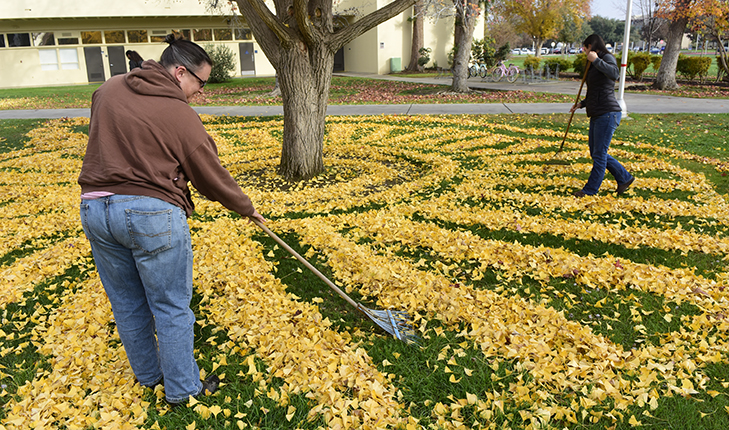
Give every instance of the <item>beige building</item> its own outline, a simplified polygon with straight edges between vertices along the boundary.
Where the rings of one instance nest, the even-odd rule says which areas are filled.
[[[129,0],[121,1],[99,0],[84,2],[73,0],[1,0],[0,17],[0,88],[83,84],[101,82],[116,74],[126,73],[129,67],[125,52],[133,49],[146,59],[158,59],[166,45],[163,41],[166,34],[175,31],[200,44],[220,44],[228,46],[234,52],[236,65],[235,76],[273,76],[274,70],[241,18],[238,26],[229,18],[234,12],[230,10],[215,12],[208,9],[206,0]],[[411,23],[407,20],[413,11],[409,10],[371,30],[343,48],[337,55],[334,71],[387,74],[407,65],[410,59]],[[453,18],[426,21],[425,44],[432,49],[431,59],[439,65],[447,65],[447,55],[453,44]],[[337,11],[357,11],[350,15],[343,15],[339,21],[345,25],[386,4],[385,0],[346,0],[337,4]],[[484,33],[480,25],[475,34]]]

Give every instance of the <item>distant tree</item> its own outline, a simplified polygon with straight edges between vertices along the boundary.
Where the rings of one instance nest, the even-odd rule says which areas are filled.
[[[412,22],[412,32],[411,53],[410,62],[406,70],[412,71],[419,70],[419,55],[420,51],[424,46],[424,30],[425,8],[425,0],[417,0],[414,6],[413,14],[410,19]]]
[[[565,22],[564,16],[569,16],[571,20],[578,24],[589,15],[590,0],[553,0],[546,2],[539,0],[496,0],[494,4],[496,9],[515,25],[516,31],[526,33],[534,40],[536,55],[541,57],[541,48],[544,40],[556,37]]]
[[[598,15],[591,18],[588,22],[593,32],[601,36],[605,42],[615,46],[617,42],[623,38],[623,34],[617,32],[619,20],[610,18],[606,18]]]
[[[700,6],[704,8],[704,13],[700,14],[689,24],[695,32],[699,32],[705,36],[708,40],[712,40],[716,42],[718,47],[717,64],[720,70],[723,70],[724,80],[729,80],[729,54],[724,46],[729,37],[729,1],[725,0],[707,0]]]
[[[659,69],[653,84],[654,88],[662,90],[679,88],[675,77],[682,39],[689,22],[697,11],[692,9],[696,6],[696,2],[701,0],[663,0],[660,4],[655,16],[660,18],[664,18],[670,22],[667,35],[665,48]]]

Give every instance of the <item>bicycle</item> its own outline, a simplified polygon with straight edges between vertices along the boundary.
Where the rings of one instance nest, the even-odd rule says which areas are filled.
[[[475,63],[469,67],[469,78],[474,77],[479,77],[484,78],[486,77],[488,73],[488,69],[485,64],[481,64]]]
[[[507,81],[511,83],[515,82],[518,77],[520,72],[518,67],[511,63],[510,63],[508,69],[504,64],[502,60],[495,67],[491,73],[492,78],[494,82],[498,82],[504,77],[506,77]]]

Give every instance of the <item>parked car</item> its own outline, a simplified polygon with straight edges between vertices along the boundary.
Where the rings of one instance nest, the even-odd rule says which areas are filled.
[[[661,52],[660,48],[656,47],[651,47],[650,49],[650,53],[653,54],[659,54]]]
[[[569,48],[568,53],[571,54],[576,54],[578,52],[576,48],[572,47],[573,48]]]
[[[512,55],[521,55],[521,50],[516,48],[514,49],[512,49],[511,52]]]
[[[549,49],[545,47],[542,47],[541,50],[541,55],[545,55],[549,54]]]
[[[554,54],[561,54],[561,48],[554,48],[552,52]]]
[[[534,51],[528,48],[521,48],[521,54],[526,55],[534,55]]]

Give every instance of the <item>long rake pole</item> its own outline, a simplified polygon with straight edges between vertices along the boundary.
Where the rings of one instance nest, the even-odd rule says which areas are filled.
[[[591,63],[587,60],[584,74],[578,92],[574,105],[576,105],[579,101],[582,89],[586,79],[589,68]],[[575,112],[573,111],[568,122],[564,137],[558,150],[554,156],[558,155],[563,149]]]
[[[279,237],[258,220],[251,218],[251,221],[259,227],[268,235],[324,282],[341,297],[351,305],[359,310],[380,327],[398,339],[408,343],[412,343],[416,341],[413,328],[409,322],[410,318],[405,312],[388,310],[384,311],[372,310],[356,302],[299,254],[294,250]]]

